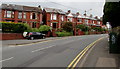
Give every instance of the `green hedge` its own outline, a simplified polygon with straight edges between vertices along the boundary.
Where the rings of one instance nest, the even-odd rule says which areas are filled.
[[[68,32],[62,31],[64,32],[57,32],[55,33],[59,36],[58,37],[70,36],[74,35],[73,34],[72,32]]]
[[[16,23],[4,22],[0,22],[0,25],[2,25],[2,32],[7,33],[21,33],[25,31],[26,29],[27,31],[27,28],[24,24],[20,23]]]

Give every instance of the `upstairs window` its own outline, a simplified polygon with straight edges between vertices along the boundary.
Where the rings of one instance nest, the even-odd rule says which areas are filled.
[[[4,16],[6,18],[14,18],[14,11],[5,11]]]
[[[53,15],[51,13],[51,21],[53,19]]]
[[[31,13],[30,15],[30,19],[37,19],[37,13]]]
[[[96,22],[92,21],[93,24]]]
[[[72,22],[72,18],[68,18],[68,21],[71,22]]]
[[[88,23],[88,21],[89,20],[85,19],[85,23]]]
[[[7,11],[7,18],[11,18],[11,15],[12,11]]]
[[[61,20],[64,21],[64,16],[63,17],[62,15]]]
[[[22,12],[18,12],[18,19],[22,19]]]
[[[53,14],[53,20],[57,20],[57,14]]]
[[[82,19],[78,19],[78,22],[82,22]]]
[[[23,18],[26,19],[26,12],[23,12]]]
[[[99,26],[100,25],[100,21],[98,21]]]

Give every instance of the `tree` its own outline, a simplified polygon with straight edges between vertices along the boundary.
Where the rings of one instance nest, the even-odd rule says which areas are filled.
[[[76,28],[80,29],[85,32],[89,30],[90,28],[89,27],[82,24],[81,25],[77,25]]]
[[[103,23],[106,24],[106,22],[110,22],[112,26],[113,27],[120,26],[119,20],[120,16],[120,2],[106,2],[104,6],[104,8],[103,13],[104,11],[103,19]]]
[[[67,32],[72,32],[73,30],[72,22],[67,22],[65,23],[64,23],[62,27],[64,31],[65,30]]]
[[[40,25],[39,31],[46,34],[49,30],[50,31],[51,28],[49,27],[51,26],[43,25],[41,27]]]

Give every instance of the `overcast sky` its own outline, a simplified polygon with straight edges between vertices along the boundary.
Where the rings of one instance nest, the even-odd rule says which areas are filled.
[[[9,0],[11,1],[5,0],[1,0],[1,3],[13,4],[22,5],[33,6],[38,7],[36,6],[41,5],[43,7],[57,8],[61,9],[66,12],[67,10],[71,10],[72,12],[73,13],[80,12],[80,14],[84,14],[85,9],[86,10],[88,15],[91,14],[93,14],[93,16],[97,16],[101,17],[103,14],[103,9],[105,2],[104,0]],[[93,10],[90,10],[91,9]]]

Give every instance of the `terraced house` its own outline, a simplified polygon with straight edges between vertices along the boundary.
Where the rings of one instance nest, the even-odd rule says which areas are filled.
[[[53,28],[61,28],[62,23],[65,21],[66,21],[65,16],[65,12],[60,9],[48,8],[44,8],[43,11],[43,23],[47,25],[52,27]]]
[[[30,27],[34,28],[38,28],[42,22],[42,10],[39,5],[39,7],[24,6],[19,5],[7,4],[2,4],[0,10],[1,8],[1,16],[0,21],[12,22],[17,23],[26,23],[30,25]]]
[[[29,24],[30,27],[35,28],[39,28],[40,25],[43,24],[50,26],[54,29],[59,28],[61,28],[63,23],[68,22],[72,22],[73,24],[73,26],[80,24],[84,24],[88,26],[95,27],[101,27],[103,26],[102,21],[102,20],[97,17],[93,17],[92,15],[89,16],[85,14],[86,15],[83,15],[78,12],[76,14],[71,12],[71,10],[69,10],[66,12],[64,12],[64,11],[60,9],[50,8],[43,8],[43,11],[42,8],[40,6],[36,7],[26,6],[19,5],[7,4],[2,4],[0,8],[1,9],[0,14],[1,16],[0,21],[4,21],[18,23],[25,23]]]

